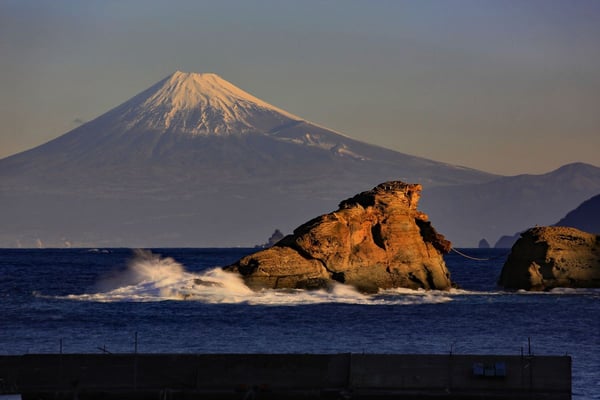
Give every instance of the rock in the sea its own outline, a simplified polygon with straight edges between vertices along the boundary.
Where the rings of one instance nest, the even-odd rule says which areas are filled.
[[[499,249],[508,249],[512,248],[519,238],[521,234],[517,233],[511,236],[509,235],[504,235],[500,237],[496,243],[495,242],[494,248]]]
[[[500,285],[508,289],[547,290],[559,287],[581,288],[586,287],[600,287],[600,235],[584,232],[574,228],[553,226],[549,227],[536,227],[523,232],[520,239],[515,243],[508,258],[503,267],[499,281]]]
[[[484,238],[483,238],[479,241],[478,246],[478,248],[483,249],[489,249],[490,247],[490,245],[488,241]]]
[[[269,238],[266,243],[254,246],[256,248],[267,248],[271,247],[277,243],[279,241],[284,238],[284,236],[282,232],[278,229],[277,228]]]
[[[254,289],[267,288],[301,288],[316,289],[326,287],[335,281],[351,285],[365,292],[374,292],[381,288],[385,289],[397,287],[447,290],[452,286],[442,255],[450,250],[452,244],[434,230],[425,214],[417,210],[422,185],[393,181],[381,184],[374,188],[341,202],[337,211],[318,217],[302,225],[272,247],[247,256],[224,269],[240,273],[248,286]]]

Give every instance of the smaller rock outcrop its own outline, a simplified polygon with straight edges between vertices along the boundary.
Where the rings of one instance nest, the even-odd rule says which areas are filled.
[[[478,243],[478,248],[481,249],[489,249],[490,247],[490,245],[488,241],[484,238],[482,238]]]
[[[337,211],[316,218],[302,225],[272,247],[244,257],[224,270],[240,273],[248,286],[255,289],[266,288],[301,288],[316,289],[326,287],[335,281],[352,285],[364,292],[374,292],[381,288],[403,287],[446,290],[451,288],[451,282],[442,255],[450,250],[451,244],[432,227],[425,214],[417,210],[422,185],[394,181],[385,183],[341,202]]]
[[[278,229],[277,228],[269,238],[266,243],[254,246],[256,248],[267,248],[271,247],[277,243],[279,241],[284,238],[284,234]]]
[[[494,248],[499,249],[510,249],[516,243],[520,236],[520,232],[515,234],[511,236],[509,235],[504,235],[500,237],[496,243],[495,242]]]
[[[600,287],[600,235],[584,232],[574,228],[553,226],[549,227],[536,227],[523,232],[520,239],[515,243],[508,258],[503,267],[498,284],[508,289],[545,290],[560,287],[580,288],[585,287]]]

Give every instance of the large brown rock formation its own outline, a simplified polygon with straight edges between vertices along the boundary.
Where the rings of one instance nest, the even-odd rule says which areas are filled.
[[[499,281],[500,285],[510,289],[541,290],[547,290],[558,287],[569,287],[573,288],[588,287],[600,287],[600,235],[587,233],[574,228],[554,226],[550,227],[536,227],[523,232],[520,239],[515,243],[508,258],[503,267]]]
[[[442,255],[450,250],[452,244],[435,231],[425,214],[417,210],[422,185],[393,181],[384,183],[341,202],[337,211],[318,217],[302,225],[271,248],[247,256],[224,269],[240,273],[251,288],[323,288],[335,281],[352,285],[364,292],[374,292],[381,288],[403,287],[446,290],[452,286]]]

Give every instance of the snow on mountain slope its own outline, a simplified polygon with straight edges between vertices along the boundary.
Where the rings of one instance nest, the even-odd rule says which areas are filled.
[[[122,119],[128,129],[149,129],[200,135],[221,135],[264,132],[293,121],[298,121],[302,119],[271,105],[255,97],[212,73],[188,73],[177,71],[146,92],[146,96],[132,99],[127,106]]]
[[[481,171],[455,166],[405,154],[355,140],[337,132],[314,124],[260,100],[214,74],[185,73],[178,71],[99,117],[43,145],[0,161],[0,176],[26,177],[46,186],[86,185],[90,177],[99,182],[121,182],[123,190],[141,182],[165,180],[169,183],[180,182],[189,177],[193,181],[261,182],[272,185],[276,179],[283,188],[290,180],[301,176],[303,181],[326,187],[331,185],[316,182],[331,181],[347,186],[358,183],[358,176],[369,187],[389,179],[399,179],[431,185],[443,185],[486,181],[495,177]],[[20,186],[22,181],[13,181],[12,187]],[[353,190],[349,189],[343,193],[351,194]]]
[[[329,212],[341,200],[385,181],[398,179],[431,187],[486,182],[497,177],[484,172],[414,156],[362,142],[310,122],[258,99],[216,75],[176,72],[109,111],[61,136],[35,148],[0,160],[0,246],[41,242],[60,245],[64,238],[77,245],[146,246],[227,246],[262,242],[264,234],[278,227],[287,231],[320,213]]]

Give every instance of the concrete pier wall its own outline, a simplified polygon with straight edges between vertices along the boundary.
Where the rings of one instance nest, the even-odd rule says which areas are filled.
[[[257,398],[346,398],[367,399],[404,398],[419,399],[434,398],[459,399],[484,398],[507,399],[548,399],[565,400],[571,398],[571,358],[564,356],[447,355],[315,354],[79,354],[48,354],[44,355],[0,356],[0,391],[17,390],[26,399],[99,399],[169,398],[174,399],[219,398],[230,399]]]

